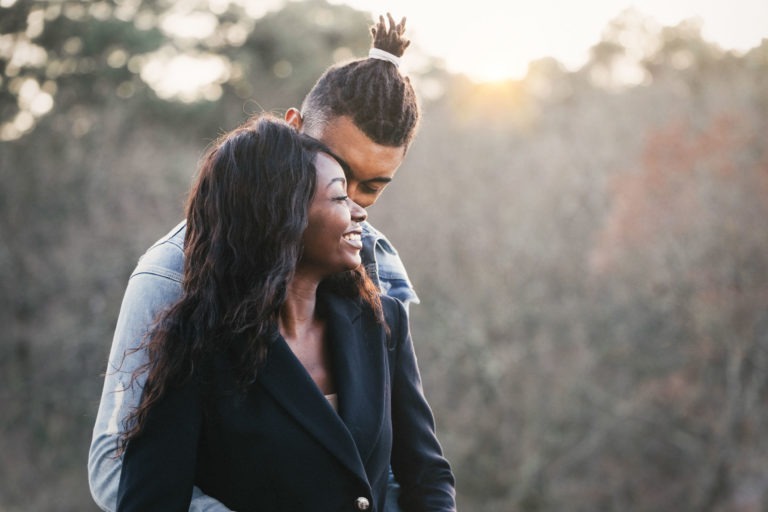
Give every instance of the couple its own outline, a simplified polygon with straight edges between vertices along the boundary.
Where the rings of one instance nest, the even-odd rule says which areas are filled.
[[[453,475],[435,436],[433,417],[422,391],[404,304],[416,299],[399,258],[387,240],[366,223],[365,207],[372,205],[395,174],[415,133],[419,112],[412,87],[396,66],[409,42],[403,37],[404,25],[389,18],[372,28],[374,45],[369,58],[330,68],[318,81],[298,110],[288,110],[284,121],[266,115],[252,120],[221,138],[205,155],[188,200],[185,221],[146,252],[129,280],[116,329],[89,457],[89,477],[93,496],[104,510],[313,511],[361,510],[455,511]]]

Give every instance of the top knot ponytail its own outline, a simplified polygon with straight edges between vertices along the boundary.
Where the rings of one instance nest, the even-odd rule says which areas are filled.
[[[402,57],[406,49],[410,44],[410,40],[404,37],[406,21],[405,17],[398,23],[395,22],[391,14],[387,13],[389,24],[388,28],[383,16],[379,16],[379,20],[377,24],[371,27],[372,39],[372,48],[380,50],[391,54],[397,57]]]
[[[386,19],[380,15],[378,23],[371,27],[373,58],[365,58],[330,67],[318,80],[303,102],[301,112],[305,131],[313,135],[319,133],[328,122],[336,117],[349,116],[360,130],[375,143],[395,147],[407,147],[415,134],[420,115],[417,99],[409,79],[400,73],[397,64],[411,41],[404,37],[406,18],[396,23],[389,12]],[[391,66],[384,61],[393,62],[395,66]]]

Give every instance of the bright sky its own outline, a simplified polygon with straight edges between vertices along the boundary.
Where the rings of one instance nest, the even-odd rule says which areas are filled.
[[[768,38],[768,0],[536,0],[522,3],[499,0],[473,0],[452,8],[449,1],[403,0],[330,0],[336,3],[344,3],[376,15],[390,11],[398,19],[404,15],[408,17],[408,35],[423,53],[443,59],[449,70],[466,74],[478,81],[524,77],[529,62],[544,57],[554,57],[571,69],[579,68],[587,59],[589,48],[599,41],[608,23],[630,7],[664,26],[673,26],[686,19],[699,18],[704,38],[726,49],[744,51],[759,45],[763,38]],[[231,71],[225,59],[211,54],[179,54],[164,46],[143,64],[129,62],[162,97],[175,97],[183,101],[216,100],[221,94],[221,85]],[[201,38],[215,29],[216,20],[212,13],[224,11],[229,2],[240,2],[254,18],[280,6],[287,0],[207,0],[211,12],[188,12],[197,1],[179,1],[173,4],[179,15],[166,17],[162,25],[165,30],[176,35]],[[0,140],[13,140],[32,129],[38,117],[45,115],[53,106],[55,93],[33,79],[17,80],[19,111],[14,119],[0,125]],[[17,67],[45,59],[45,52],[28,41],[16,45],[11,63]],[[28,18],[27,36],[34,38],[43,28],[43,11],[37,11]],[[108,65],[116,67],[124,66],[127,56],[118,49],[108,56]],[[243,40],[248,34],[241,28],[241,32],[230,30],[228,37],[232,40]],[[415,61],[416,51],[403,63],[406,70]],[[127,98],[132,92],[129,87],[116,91]],[[18,0],[0,0],[0,4],[8,8]],[[0,53],[7,52],[0,40]],[[125,1],[118,10],[133,3]]]
[[[601,34],[608,22],[630,6],[664,26],[675,25],[682,20],[697,17],[701,19],[703,37],[727,49],[746,50],[759,45],[762,38],[768,38],[768,0],[614,0],[538,0],[527,2],[513,2],[501,0],[473,0],[469,2],[432,2],[412,0],[334,0],[377,15],[389,11],[398,19],[404,15],[408,18],[408,33],[413,41],[428,54],[443,58],[450,70],[465,73],[478,80],[487,80],[523,77],[529,61],[546,56],[554,57],[572,69],[586,62],[589,48],[600,40]]]

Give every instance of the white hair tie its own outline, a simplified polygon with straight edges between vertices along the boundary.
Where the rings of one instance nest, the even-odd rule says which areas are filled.
[[[393,63],[398,68],[400,64],[400,58],[386,51],[382,50],[378,48],[371,48],[369,52],[369,58],[372,58],[387,61]]]

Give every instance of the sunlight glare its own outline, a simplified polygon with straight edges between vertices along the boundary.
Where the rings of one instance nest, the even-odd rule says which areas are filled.
[[[285,1],[283,0],[232,0],[237,4],[241,5],[249,16],[255,19],[262,17],[269,12],[279,8],[284,5]]]
[[[183,14],[177,13],[170,13],[162,18],[160,25],[163,31],[172,36],[180,38],[193,39],[204,39],[214,33],[218,23],[217,17],[208,12],[195,11],[190,13]]]
[[[22,82],[19,88],[19,96],[18,100],[21,111],[27,111],[35,117],[39,117],[48,113],[53,107],[53,96],[52,96],[40,88],[40,83],[33,78],[28,78]]]
[[[212,101],[219,98],[221,91],[219,84],[225,82],[229,76],[229,66],[226,60],[218,55],[210,54],[176,54],[166,48],[147,59],[142,68],[140,74],[141,78],[155,90],[159,97],[166,99],[178,99],[184,102],[192,102],[204,99]]]

